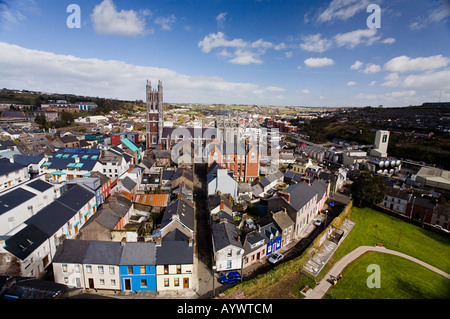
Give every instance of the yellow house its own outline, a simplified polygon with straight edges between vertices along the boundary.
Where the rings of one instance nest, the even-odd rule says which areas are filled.
[[[312,161],[310,158],[306,159],[300,158],[296,160],[296,161],[293,165],[292,169],[290,170],[296,173],[305,174],[307,168],[314,164],[312,162]]]

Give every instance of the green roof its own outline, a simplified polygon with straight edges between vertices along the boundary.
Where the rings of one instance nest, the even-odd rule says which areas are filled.
[[[131,151],[135,152],[140,150],[129,140],[130,139],[125,138],[124,138],[120,141],[123,142]]]

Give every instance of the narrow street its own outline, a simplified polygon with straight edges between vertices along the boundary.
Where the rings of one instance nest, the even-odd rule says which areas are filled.
[[[221,285],[214,279],[212,267],[213,263],[213,252],[212,239],[209,221],[209,213],[207,200],[206,177],[206,172],[207,168],[206,164],[198,164],[196,163],[194,167],[194,196],[195,218],[195,247],[194,252],[197,263],[198,285],[197,292],[198,298],[210,298],[234,286],[229,284],[225,285]],[[266,261],[262,262],[259,267],[244,275],[243,280],[249,280],[269,271],[278,265],[300,256],[311,244],[316,237],[330,224],[335,217],[337,217],[346,205],[337,201],[334,207],[328,207],[329,212],[326,217],[323,224],[315,228],[307,237],[300,240],[291,248],[283,253],[284,257],[282,261],[276,265],[272,265]]]
[[[214,286],[212,272],[212,255],[213,257],[212,240],[209,222],[209,213],[207,200],[206,179],[207,164],[194,164],[194,196],[195,218],[195,247],[194,254],[197,259],[198,289],[197,293],[200,298],[212,298]]]
[[[345,205],[341,203],[336,202],[335,207],[329,207],[329,212],[325,221],[321,226],[317,227],[306,237],[297,242],[293,247],[284,253],[283,252],[284,257],[277,265],[284,263],[295,258],[299,256],[308,248],[318,235],[322,233],[328,226],[333,220],[336,217],[340,214]],[[245,275],[244,280],[248,280],[254,278],[260,274],[266,273],[275,267],[277,267],[267,262],[267,259],[256,269],[247,275]]]

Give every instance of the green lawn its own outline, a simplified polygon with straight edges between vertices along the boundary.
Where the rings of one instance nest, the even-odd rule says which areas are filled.
[[[380,253],[370,252],[365,254],[349,265],[343,272],[343,279],[330,289],[325,298],[346,299],[423,299],[450,299],[450,280],[426,268],[406,259],[396,256]],[[369,288],[366,283],[367,279],[373,272],[367,272],[367,267],[372,264],[377,264],[380,268],[380,288]]]
[[[345,255],[361,245],[373,246],[377,243],[383,243],[386,248],[398,251],[419,259],[444,271],[450,274],[450,239],[444,237],[398,219],[368,208],[363,208],[353,207],[350,219],[357,223],[333,256],[333,260],[338,260]]]
[[[421,298],[450,298],[450,280],[408,260],[395,256],[378,253],[366,253],[347,267],[342,274],[345,280],[332,287],[326,298],[404,298],[408,299]],[[353,207],[350,219],[356,222],[352,230],[338,249],[327,266],[320,273],[321,277],[325,276],[333,264],[345,255],[362,245],[372,246],[378,243],[383,243],[386,248],[405,253],[434,266],[450,274],[450,239],[444,237],[369,208],[361,208]],[[367,277],[371,274],[366,271],[369,264],[379,264],[381,271],[381,289],[374,288],[369,289],[366,284]]]

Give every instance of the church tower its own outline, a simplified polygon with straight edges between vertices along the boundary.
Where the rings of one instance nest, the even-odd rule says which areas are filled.
[[[158,81],[158,89],[152,89],[151,82],[147,79],[146,92],[146,145],[147,149],[154,147],[161,144],[162,131],[163,127],[164,116],[163,107],[163,89],[162,82]]]

